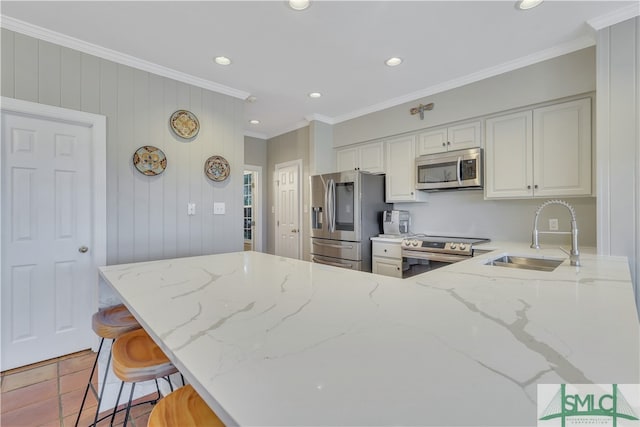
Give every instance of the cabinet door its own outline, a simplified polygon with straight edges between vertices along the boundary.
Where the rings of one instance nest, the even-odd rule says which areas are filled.
[[[449,127],[447,131],[448,137],[448,150],[453,150],[480,147],[481,139],[480,135],[481,126],[479,121]]]
[[[358,167],[361,170],[373,173],[384,173],[385,170],[384,165],[384,156],[383,141],[373,143],[364,145],[358,148],[359,152]]]
[[[378,274],[393,277],[402,278],[402,261],[378,257],[373,257],[373,262],[372,271],[374,274]]]
[[[387,162],[386,183],[385,187],[386,197],[386,202],[390,203],[397,202],[415,201],[424,196],[424,193],[415,189],[415,136],[408,136],[386,141]]]
[[[539,197],[591,195],[591,101],[587,98],[533,110],[534,184],[535,189],[534,196]]]
[[[350,170],[355,170],[358,166],[357,162],[358,160],[358,153],[357,148],[349,148],[345,149],[341,149],[336,151],[336,171],[339,172]]]
[[[485,121],[486,136],[485,141],[485,198],[504,198],[529,197],[533,196],[532,159],[533,153],[532,130],[532,111],[526,111],[518,113],[492,118]]]
[[[444,128],[434,130],[425,132],[418,135],[418,143],[417,154],[422,155],[443,152],[447,151],[447,129]]]

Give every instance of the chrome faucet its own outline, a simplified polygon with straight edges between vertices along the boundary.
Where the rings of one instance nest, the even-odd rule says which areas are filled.
[[[539,234],[571,234],[572,238],[570,256],[570,264],[573,266],[580,266],[578,243],[578,230],[574,208],[566,202],[561,200],[549,200],[540,205],[535,214],[534,226],[532,234],[532,241],[531,248],[539,249]],[[570,211],[571,217],[571,232],[549,231],[538,231],[538,221],[539,215],[544,208],[552,204],[557,204],[565,207]]]

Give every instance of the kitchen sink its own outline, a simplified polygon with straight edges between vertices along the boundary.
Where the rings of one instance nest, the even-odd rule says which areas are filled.
[[[506,267],[540,271],[547,271],[549,272],[555,270],[558,266],[564,262],[564,259],[537,258],[520,256],[504,255],[502,256],[488,261],[485,265]]]

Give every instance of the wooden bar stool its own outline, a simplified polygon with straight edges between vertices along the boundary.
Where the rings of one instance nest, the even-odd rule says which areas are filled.
[[[157,386],[157,379],[165,377],[178,372],[177,368],[173,365],[160,348],[147,333],[144,329],[139,329],[120,336],[114,343],[112,347],[113,371],[122,382],[111,419],[111,426],[114,421],[123,388],[125,382],[132,383],[131,389],[126,411],[124,423],[125,427],[128,419],[136,383],[144,381],[155,380]],[[171,381],[167,380],[172,390]]]
[[[93,425],[97,424],[99,412],[111,360],[111,350],[109,354],[101,389],[99,393],[93,385],[92,380],[105,339],[111,339],[113,341],[120,336],[125,333],[141,328],[139,323],[123,304],[102,308],[92,316],[92,328],[97,335],[101,338],[100,343],[84,394],[75,425],[77,427],[84,407],[89,390],[91,390],[98,401]]]
[[[149,417],[147,427],[224,427],[223,423],[198,394],[190,384],[180,388],[163,398],[158,403],[153,409]]]

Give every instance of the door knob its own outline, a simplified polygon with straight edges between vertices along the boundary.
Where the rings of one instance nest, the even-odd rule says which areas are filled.
[[[80,246],[82,247],[79,247],[78,251],[81,253],[85,253],[87,252],[89,248],[85,246]]]
[[[292,229],[291,231],[292,233],[296,233],[299,231],[296,229]]]

